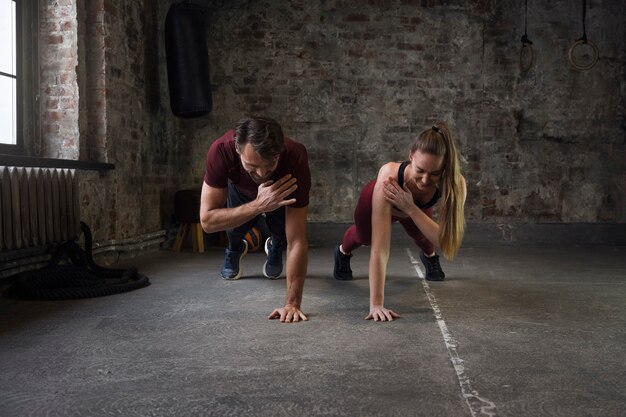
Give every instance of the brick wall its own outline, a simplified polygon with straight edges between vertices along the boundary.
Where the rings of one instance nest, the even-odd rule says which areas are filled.
[[[349,222],[361,186],[374,176],[382,163],[406,158],[408,141],[437,118],[450,123],[462,155],[462,171],[468,181],[467,217],[469,222],[626,222],[626,154],[624,115],[625,101],[625,4],[604,0],[590,2],[587,17],[587,35],[600,46],[600,62],[591,70],[583,73],[567,66],[566,50],[582,33],[580,4],[563,1],[529,4],[529,37],[534,41],[535,63],[529,71],[521,72],[517,64],[523,25],[523,2],[411,0],[247,1],[203,1],[207,9],[223,5],[207,15],[214,111],[199,119],[176,119],[170,113],[163,36],[164,17],[172,0],[149,1],[99,0],[91,2],[55,1],[42,5],[41,88],[44,93],[41,155],[116,163],[116,169],[101,177],[97,172],[82,173],[81,192],[83,218],[94,228],[96,239],[121,239],[168,227],[173,211],[173,193],[180,188],[201,187],[205,154],[211,142],[247,113],[266,114],[280,120],[287,134],[308,146],[313,178],[310,218],[312,222]]]
[[[70,1],[52,3],[48,2],[41,6],[40,15],[40,71],[39,75],[41,95],[41,130],[42,138],[37,138],[36,143],[31,144],[34,154],[45,157],[69,159],[78,159],[79,154],[78,133],[78,92],[76,72],[74,70],[77,65],[77,35],[76,6]]]
[[[524,2],[366,1],[254,1],[245,7],[216,9],[210,16],[208,37],[215,108],[199,131],[191,133],[197,151],[194,166],[201,167],[206,146],[243,113],[264,113],[281,120],[286,133],[307,145],[314,175],[310,212],[311,221],[332,222],[350,221],[360,187],[375,176],[381,163],[406,158],[408,141],[434,120],[442,119],[450,123],[463,157],[462,171],[468,181],[467,217],[470,222],[622,222],[626,221],[624,117],[625,6],[606,0],[587,5],[587,35],[600,46],[601,59],[590,72],[575,71],[567,64],[567,48],[582,35],[581,4],[562,1],[529,4],[529,36],[534,43],[535,65],[525,73],[517,67],[524,22]]]
[[[162,229],[170,222],[173,193],[179,188],[181,180],[177,173],[180,163],[177,141],[179,136],[177,122],[162,104],[167,98],[166,70],[161,46],[163,37],[158,4],[148,1],[97,0],[88,2],[48,2],[42,6],[43,17],[40,30],[41,91],[45,98],[42,122],[41,156],[115,163],[115,169],[103,175],[95,171],[80,171],[81,218],[92,228],[95,240],[125,239]]]

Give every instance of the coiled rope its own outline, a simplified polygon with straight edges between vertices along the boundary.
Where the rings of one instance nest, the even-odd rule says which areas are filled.
[[[59,300],[97,297],[125,292],[151,285],[146,275],[139,274],[135,266],[125,269],[106,268],[98,265],[92,259],[92,237],[90,229],[85,223],[81,222],[81,229],[84,233],[85,243],[84,251],[76,241],[68,241],[58,247],[46,267],[38,270],[23,272],[15,276],[15,280],[3,295],[10,298],[44,300]],[[58,265],[65,259],[69,260],[72,265],[68,264]]]

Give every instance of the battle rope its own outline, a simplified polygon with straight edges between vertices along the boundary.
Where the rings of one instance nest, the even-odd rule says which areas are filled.
[[[524,30],[524,34],[521,38],[522,48],[521,46],[519,60],[520,70],[523,72],[527,71],[532,65],[533,61],[533,56],[532,41],[528,38],[527,31],[527,20],[528,0],[525,0],[525,13]],[[525,61],[524,56],[527,55],[527,59]]]
[[[90,229],[85,223],[81,222],[81,226],[85,239],[85,249],[84,251],[76,241],[69,241],[59,246],[46,266],[42,269],[20,273],[4,295],[11,298],[47,300],[57,300],[96,297],[131,291],[151,284],[147,277],[137,272],[137,268],[121,269],[106,268],[98,265],[92,259],[92,237]],[[65,258],[69,259],[73,265],[58,265]]]
[[[586,28],[586,0],[582,1],[583,10],[582,17],[583,33],[582,37],[576,40],[568,50],[568,60],[571,66],[576,69],[581,71],[590,69],[597,63],[599,56],[599,51],[596,45],[592,42],[587,39]],[[583,45],[588,45],[592,48],[593,52],[593,57],[589,63],[585,64],[580,63],[575,61],[574,56],[574,51],[578,46]]]

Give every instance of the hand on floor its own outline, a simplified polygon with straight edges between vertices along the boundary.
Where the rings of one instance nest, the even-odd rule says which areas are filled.
[[[280,318],[280,322],[288,323],[301,321],[307,321],[308,319],[300,309],[296,307],[287,305],[285,307],[274,309],[267,319],[275,319]]]
[[[370,308],[370,312],[365,318],[366,320],[383,321],[393,321],[394,318],[399,318],[400,315],[389,309],[387,309],[382,306],[378,306]]]

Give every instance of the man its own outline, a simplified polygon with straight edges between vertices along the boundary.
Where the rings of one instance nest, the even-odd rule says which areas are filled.
[[[306,150],[303,145],[283,136],[281,126],[273,119],[261,117],[246,117],[238,122],[234,130],[229,131],[211,145],[207,155],[204,180],[201,197],[200,217],[203,230],[208,233],[226,230],[228,238],[222,277],[228,280],[239,279],[242,273],[241,260],[247,251],[247,243],[244,238],[245,234],[261,215],[265,214],[266,223],[271,234],[265,242],[267,258],[262,271],[267,278],[276,279],[281,275],[283,268],[283,251],[287,249],[286,266],[286,279],[287,289],[284,307],[274,309],[268,319],[280,318],[281,322],[296,322],[307,319],[301,309],[301,302],[307,266],[308,241],[306,235],[306,226],[311,178]]]

